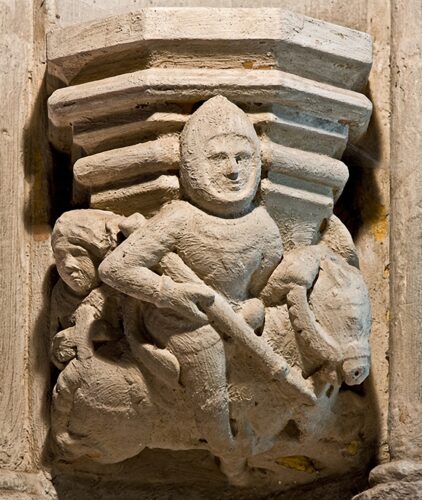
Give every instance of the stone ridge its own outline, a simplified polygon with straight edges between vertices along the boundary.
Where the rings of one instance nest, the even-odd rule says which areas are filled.
[[[170,66],[201,66],[205,58],[213,67],[273,68],[352,90],[361,90],[366,83],[372,63],[372,42],[368,34],[276,8],[247,9],[239,8],[151,8],[94,22],[60,29],[49,34],[47,51],[49,62],[50,92],[60,86],[84,82],[149,67]]]

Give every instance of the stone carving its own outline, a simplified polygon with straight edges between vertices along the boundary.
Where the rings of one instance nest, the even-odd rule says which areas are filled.
[[[352,396],[340,392],[341,384],[354,385],[362,383],[369,373],[370,304],[350,236],[335,216],[302,211],[300,221],[309,219],[304,238],[286,236],[304,226],[288,220],[288,196],[276,219],[270,213],[276,204],[260,194],[262,145],[247,114],[224,97],[218,95],[206,101],[189,118],[180,137],[180,198],[163,204],[149,220],[137,213],[127,216],[93,208],[65,213],[56,223],[52,243],[60,279],[53,292],[51,357],[61,371],[53,394],[52,433],[58,455],[68,461],[84,457],[103,463],[119,462],[140,453],[144,448],[185,449],[206,449],[220,459],[221,469],[233,484],[245,484],[260,469],[272,470],[281,450],[296,450],[291,456],[306,455],[306,451],[322,439],[344,445],[356,429],[351,421],[361,410]],[[343,171],[329,178],[321,174],[323,165],[308,169],[303,161],[295,160],[302,172],[292,189],[298,190],[305,175],[302,192],[316,179],[325,186],[318,200],[321,206],[334,190],[341,192]],[[347,416],[350,420],[347,432],[338,422]],[[286,458],[278,462],[290,467],[293,461]],[[320,228],[320,214],[326,225]],[[289,148],[280,151],[288,155]]]

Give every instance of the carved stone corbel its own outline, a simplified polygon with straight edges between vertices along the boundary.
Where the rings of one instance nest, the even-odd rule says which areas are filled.
[[[366,398],[344,389],[362,383],[369,374],[371,313],[368,295],[350,235],[332,210],[348,179],[348,167],[339,159],[348,141],[354,142],[366,131],[373,106],[362,93],[371,66],[371,41],[366,34],[275,9],[148,9],[98,23],[67,28],[49,35],[50,139],[56,147],[71,155],[73,166],[73,202],[77,208],[62,215],[55,224],[52,243],[60,279],[53,292],[51,358],[61,371],[53,392],[52,439],[57,459],[112,464],[134,457],[147,448],[208,451],[219,460],[221,470],[233,486],[263,486],[270,492],[358,470],[367,463],[370,432],[365,415]]]

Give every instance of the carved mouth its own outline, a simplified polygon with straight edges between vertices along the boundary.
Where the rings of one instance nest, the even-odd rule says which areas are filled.
[[[85,280],[84,278],[85,278],[82,271],[81,270],[77,270],[70,274],[71,277],[73,282],[79,285],[83,285]]]
[[[230,180],[229,178],[228,182],[228,186],[231,191],[238,191],[242,188],[243,184],[241,181],[237,180]]]

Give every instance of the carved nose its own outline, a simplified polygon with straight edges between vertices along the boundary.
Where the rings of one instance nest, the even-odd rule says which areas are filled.
[[[226,177],[230,179],[231,180],[237,180],[237,179],[239,175],[239,167],[235,157],[231,158],[229,158],[228,161]]]

